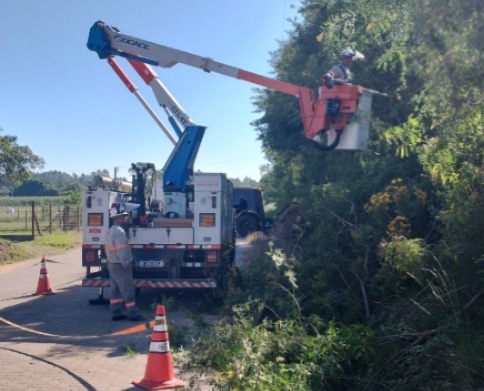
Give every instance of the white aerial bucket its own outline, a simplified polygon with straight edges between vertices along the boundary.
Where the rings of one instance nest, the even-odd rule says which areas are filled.
[[[360,97],[356,113],[353,118],[350,118],[350,122],[345,127],[342,133],[338,144],[335,148],[335,150],[366,150],[368,143],[371,108],[372,95],[365,91]],[[326,132],[326,145],[331,145],[334,141],[337,133],[332,129]]]

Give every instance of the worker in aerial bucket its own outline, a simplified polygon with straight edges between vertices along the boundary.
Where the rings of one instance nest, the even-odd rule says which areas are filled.
[[[327,88],[332,88],[334,84],[347,84],[351,83],[351,73],[350,68],[353,62],[353,61],[360,60],[364,59],[364,55],[348,46],[341,52],[340,59],[340,63],[332,67],[323,77],[323,83]]]

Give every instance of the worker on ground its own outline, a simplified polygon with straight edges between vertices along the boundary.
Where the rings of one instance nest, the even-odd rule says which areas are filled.
[[[332,88],[334,84],[347,84],[351,83],[351,73],[350,68],[354,60],[364,59],[364,55],[361,53],[352,49],[351,47],[346,47],[341,53],[340,59],[340,63],[332,67],[323,77],[323,82],[326,87]]]
[[[105,247],[109,274],[110,276],[110,309],[112,317],[112,321],[117,321],[125,319],[132,321],[140,321],[144,319],[138,312],[135,302],[135,291],[133,286],[132,263],[132,254],[128,242],[128,238],[125,230],[123,226],[129,213],[124,212],[120,213],[115,210],[111,216],[113,223],[107,234]]]

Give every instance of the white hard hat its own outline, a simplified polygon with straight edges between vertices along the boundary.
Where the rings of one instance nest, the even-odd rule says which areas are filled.
[[[353,57],[355,55],[355,51],[350,47],[349,46],[342,50],[341,55],[342,56],[349,56]]]
[[[110,217],[113,218],[126,216],[130,215],[127,212],[123,211],[124,212],[120,212],[116,209],[118,208],[111,208],[110,213]]]
[[[361,53],[355,50],[354,50],[349,46],[348,45],[341,53],[341,57],[352,57],[352,59],[353,61],[358,60],[362,60],[364,59],[364,55]]]

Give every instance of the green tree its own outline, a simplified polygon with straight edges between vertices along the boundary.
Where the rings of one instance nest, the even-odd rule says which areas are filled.
[[[76,186],[79,182],[76,178],[67,173],[54,170],[54,171],[43,172],[39,173],[33,173],[30,179],[43,183],[45,187],[52,189],[56,191],[60,194],[63,194],[70,191],[69,190],[72,186]]]
[[[46,183],[41,182],[33,180],[29,180],[24,182],[20,185],[15,188],[13,194],[15,196],[56,196],[60,193],[56,190],[48,187]]]
[[[65,191],[67,195],[66,203],[74,205],[77,205],[81,203],[82,199],[82,186],[78,183],[71,183],[65,190]]]
[[[242,181],[238,178],[230,178],[231,181],[235,187],[258,187],[260,186],[259,182],[253,179],[248,177],[244,177]]]
[[[18,183],[29,178],[33,169],[42,168],[44,163],[43,159],[35,155],[28,146],[21,146],[17,144],[17,137],[8,135],[0,136],[0,181],[9,181]]]
[[[403,389],[411,377],[414,390],[432,386],[430,379],[439,378],[442,390],[454,383],[467,390],[482,381],[483,357],[468,341],[472,339],[482,346],[483,332],[472,333],[484,321],[482,314],[484,244],[482,237],[484,218],[483,195],[483,71],[482,66],[483,40],[479,38],[483,23],[482,5],[477,1],[460,2],[448,0],[364,0],[357,2],[346,0],[304,0],[300,10],[301,22],[295,21],[290,37],[273,56],[272,61],[277,78],[306,86],[318,86],[321,75],[335,62],[341,47],[351,44],[366,55],[366,61],[354,66],[355,82],[374,89],[400,93],[403,99],[399,104],[374,96],[369,150],[365,152],[340,152],[322,153],[314,149],[301,135],[302,126],[297,104],[293,98],[269,91],[261,91],[256,101],[261,117],[257,123],[259,135],[273,168],[263,179],[264,186],[279,203],[297,200],[305,217],[308,228],[296,254],[299,289],[297,293],[305,311],[347,323],[367,321],[377,330],[391,330],[403,339],[384,333],[380,336],[392,342],[381,348],[381,359],[367,380],[371,383],[376,379],[391,389]],[[424,375],[415,376],[414,372],[426,361]]]

